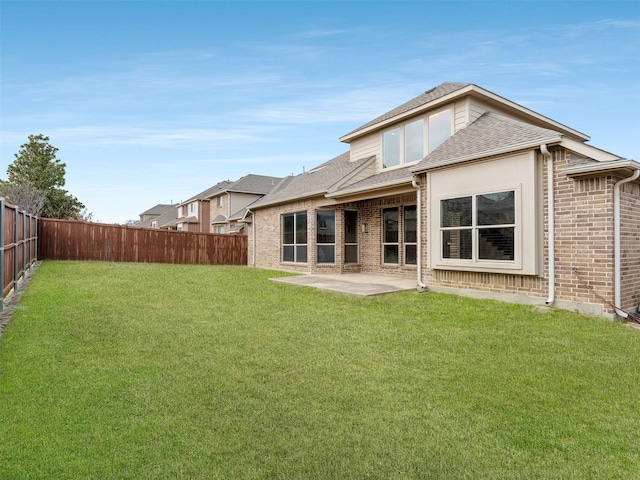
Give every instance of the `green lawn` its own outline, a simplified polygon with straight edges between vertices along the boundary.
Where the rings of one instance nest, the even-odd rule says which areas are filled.
[[[538,312],[531,307],[412,291],[373,298],[360,298],[271,282],[266,279],[283,273],[238,267],[223,267],[61,262],[45,262],[36,273],[11,321],[0,338],[0,479],[251,479],[255,478],[310,479],[633,479],[640,477],[640,332],[617,323],[562,311]]]

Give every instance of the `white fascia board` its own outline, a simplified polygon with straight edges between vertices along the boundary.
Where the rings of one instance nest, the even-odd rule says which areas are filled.
[[[562,137],[558,136],[558,137],[549,138],[544,141],[529,142],[517,144],[477,153],[455,158],[451,163],[445,162],[429,165],[425,167],[419,168],[419,166],[410,170],[410,173],[417,174],[423,173],[436,168],[444,168],[468,161],[482,159],[501,155],[534,148],[539,148],[541,144],[545,144],[549,146],[555,145],[561,143]]]
[[[358,167],[351,172],[349,174],[342,178],[329,188],[327,192],[333,192],[337,190],[346,183],[363,170],[369,167],[373,163],[377,160],[375,155],[371,156]]]
[[[562,139],[561,146],[581,155],[601,162],[608,161],[620,160],[621,157],[593,146],[582,143],[566,137]]]
[[[565,168],[563,171],[567,176],[577,176],[587,174],[601,173],[625,170],[633,171],[636,170],[640,170],[640,162],[626,159],[619,159],[619,160],[596,162],[583,165],[577,165]]]
[[[326,189],[321,191],[313,192],[300,196],[280,199],[257,204],[251,207],[251,210],[258,210],[263,208],[267,208],[279,205],[305,200],[316,197],[323,197],[326,193]]]
[[[471,84],[437,99],[391,118],[339,138],[340,141],[347,143],[356,138],[404,119],[428,110],[433,109],[442,104],[463,96],[469,93],[473,93],[518,111],[523,114],[534,118],[548,125],[548,129],[557,130],[587,142],[591,138],[585,134],[527,108],[503,97],[482,88],[474,84]]]
[[[473,92],[497,102],[510,107],[522,113],[535,118],[550,125],[549,129],[557,130],[587,142],[590,140],[590,136],[569,127],[548,117],[547,117],[525,107],[503,97],[499,95],[495,94],[476,85],[471,85]]]
[[[342,190],[337,192],[329,193],[325,196],[328,198],[337,198],[349,196],[360,193],[370,192],[374,192],[383,189],[394,187],[402,186],[411,184],[411,179],[396,179],[385,182],[356,188]]]
[[[428,110],[433,109],[441,104],[446,103],[469,92],[473,89],[474,85],[469,85],[460,89],[438,98],[432,101],[375,124],[339,138],[341,142],[347,143],[356,138],[376,130],[383,128],[388,125],[395,123],[405,118],[407,118]]]

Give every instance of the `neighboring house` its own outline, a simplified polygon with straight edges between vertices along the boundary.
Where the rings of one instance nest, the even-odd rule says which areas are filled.
[[[233,183],[227,180],[220,182],[204,191],[178,204],[178,217],[175,222],[174,227],[179,231],[202,232],[209,233],[211,217],[209,197],[223,191],[227,187]]]
[[[211,233],[228,234],[244,234],[244,223],[240,222],[244,217],[247,207],[271,191],[283,178],[250,174],[234,182],[229,183],[206,197],[210,202]]]
[[[173,220],[177,217],[177,209],[175,205],[159,204],[140,214],[140,221],[134,225],[135,227],[144,228],[161,228],[159,227]]]
[[[303,174],[282,180],[276,189],[253,204],[245,221],[250,222],[249,263],[259,267],[284,269],[304,273],[374,273],[415,277],[418,286],[429,290],[475,295],[535,304],[548,304],[587,313],[610,316],[615,312],[601,302],[585,284],[621,308],[636,309],[640,301],[640,164],[590,146],[586,135],[473,84],[444,83],[341,137],[349,146],[349,151]]]

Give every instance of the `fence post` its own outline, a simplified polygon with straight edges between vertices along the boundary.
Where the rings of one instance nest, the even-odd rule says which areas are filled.
[[[4,288],[5,280],[4,276],[5,270],[5,206],[5,201],[4,197],[0,197],[0,287],[1,291],[0,312],[4,311],[3,310],[4,304]]]
[[[18,284],[19,262],[19,208],[17,205],[13,207],[15,211],[14,232],[14,275],[13,277],[14,291],[17,291]]]
[[[25,210],[23,217],[23,235],[24,239],[23,254],[23,276],[31,266],[30,261],[30,236],[27,235],[27,220],[29,216]],[[30,223],[29,225],[29,231],[30,229]]]

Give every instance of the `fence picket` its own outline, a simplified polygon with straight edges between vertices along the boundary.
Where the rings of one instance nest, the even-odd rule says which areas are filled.
[[[0,301],[0,313],[4,308],[4,300],[12,290],[16,290],[20,281],[31,267],[37,260],[37,217],[20,210],[18,206],[7,204],[4,198],[0,197],[0,287],[2,291],[2,301]]]
[[[243,236],[189,232],[181,232],[64,220],[38,218],[38,257],[42,260],[79,260],[120,262],[210,264],[225,265],[247,265],[247,238]]]

